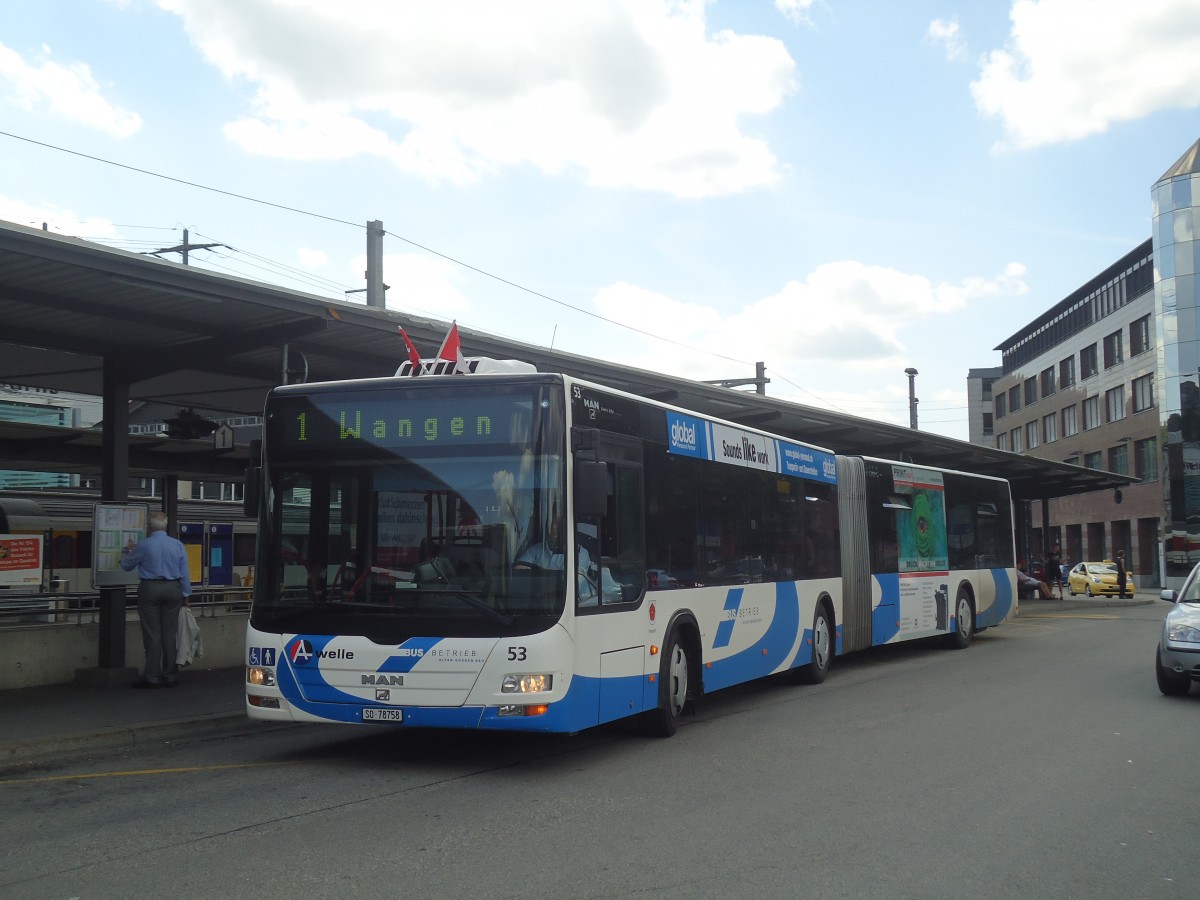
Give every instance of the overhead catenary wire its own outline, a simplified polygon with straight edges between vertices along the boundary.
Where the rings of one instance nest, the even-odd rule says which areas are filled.
[[[748,367],[755,363],[667,337],[574,305],[548,294],[528,287],[385,228],[385,234],[411,246],[506,286],[589,317],[670,345]],[[41,141],[11,132],[0,130],[0,136],[105,165],[212,193],[365,231],[365,225],[342,218],[272,201],[131,165]],[[781,374],[776,368],[772,372],[781,380],[833,410],[845,413],[840,407]],[[322,287],[320,277],[306,272],[304,276],[292,275],[286,276],[314,287]],[[261,271],[279,271],[286,268],[294,268],[259,257],[277,268],[273,270],[257,265]],[[344,290],[331,281],[322,289],[330,291]],[[215,267],[229,272],[233,269],[209,262]],[[155,226],[120,226],[124,227],[151,228]]]

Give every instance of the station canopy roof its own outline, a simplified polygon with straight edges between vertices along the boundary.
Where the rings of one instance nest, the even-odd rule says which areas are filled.
[[[130,401],[259,416],[268,389],[282,382],[285,344],[290,380],[325,381],[392,375],[406,354],[396,328],[401,325],[419,347],[437,348],[449,323],[291,291],[6,223],[0,227],[0,383],[101,396],[106,358],[130,384]],[[529,361],[542,371],[560,372],[842,453],[875,456],[1008,478],[1018,499],[1037,499],[1122,487],[1132,478],[978,446],[926,432],[552,350],[460,328],[465,355]],[[94,473],[100,471],[100,431],[0,422],[0,468]],[[130,474],[221,480],[240,477],[247,463],[247,446],[215,452],[211,441],[134,435],[130,442]]]

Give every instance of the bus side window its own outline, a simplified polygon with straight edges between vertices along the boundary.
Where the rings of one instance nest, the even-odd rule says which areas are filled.
[[[639,467],[609,463],[608,509],[601,525],[600,559],[594,561],[594,571],[586,574],[599,594],[601,605],[625,602],[634,602],[640,599],[645,579],[645,558],[642,483],[642,473]],[[581,602],[584,588],[581,584]]]

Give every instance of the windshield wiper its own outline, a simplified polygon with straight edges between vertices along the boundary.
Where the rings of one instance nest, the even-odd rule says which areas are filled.
[[[475,609],[486,614],[500,624],[507,626],[511,625],[515,621],[513,617],[494,608],[467,591],[461,589],[447,588],[423,588],[423,593],[439,596],[450,596]]]

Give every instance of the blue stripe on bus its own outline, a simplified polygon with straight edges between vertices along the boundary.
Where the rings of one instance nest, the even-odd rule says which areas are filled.
[[[752,646],[723,659],[713,660],[711,668],[704,674],[705,691],[719,689],[767,675],[785,663],[792,649],[799,626],[799,599],[795,582],[776,583],[776,601],[773,619],[766,631]]]
[[[405,641],[398,649],[405,652],[390,657],[381,664],[378,671],[385,673],[408,673],[422,659],[423,655],[429,651],[440,642],[441,638],[414,638]]]
[[[872,645],[877,646],[888,643],[899,633],[899,575],[895,573],[874,575],[873,577],[880,587],[881,593],[880,604],[872,611]]]
[[[740,606],[744,593],[744,588],[735,588],[728,591],[723,609],[726,615],[718,625],[713,644],[714,649],[728,646],[737,620],[737,612]]]
[[[1011,613],[1013,608],[1013,591],[1008,569],[1002,568],[992,568],[990,572],[995,587],[994,602],[988,610],[981,612],[977,612],[977,623],[980,628],[1001,624]]]

